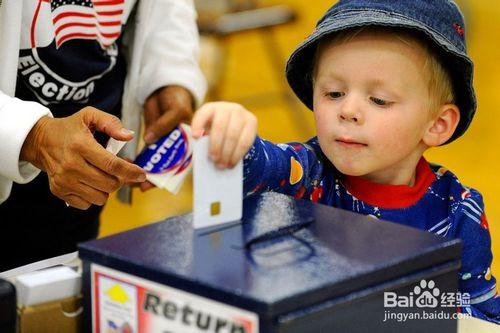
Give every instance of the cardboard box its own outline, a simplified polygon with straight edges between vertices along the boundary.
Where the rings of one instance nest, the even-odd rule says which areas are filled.
[[[30,306],[67,298],[81,293],[81,274],[69,267],[62,266],[58,266],[24,274],[17,277],[15,283],[17,294],[18,304],[26,306]]]
[[[186,215],[82,244],[79,253],[83,263],[83,284],[87,330],[95,332],[122,331],[145,333],[195,333],[208,332],[227,333],[406,332],[457,332],[457,319],[415,319],[402,322],[383,319],[389,310],[407,314],[428,312],[452,315],[457,309],[442,303],[438,296],[456,293],[461,251],[461,241],[439,237],[428,232],[305,201],[274,193],[246,198],[242,222],[223,226],[215,230],[195,230],[192,226],[192,215]],[[399,307],[390,307],[398,295]]]
[[[18,307],[18,323],[19,333],[78,333],[82,332],[82,314],[83,310],[82,303],[82,296],[79,295],[61,300],[39,304],[32,306],[24,306]]]

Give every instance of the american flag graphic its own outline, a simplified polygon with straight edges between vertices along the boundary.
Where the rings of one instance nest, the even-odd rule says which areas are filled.
[[[58,48],[64,43],[73,39],[88,39],[97,40],[104,49],[113,44],[120,35],[122,24],[122,17],[124,9],[124,0],[44,0],[50,1],[52,16],[55,32],[56,47]]]

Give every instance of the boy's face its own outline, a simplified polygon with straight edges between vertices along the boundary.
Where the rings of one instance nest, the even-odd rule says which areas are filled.
[[[347,42],[322,45],[318,59],[314,88],[314,114],[318,137],[322,150],[339,171],[347,175],[360,176],[372,181],[383,183],[398,183],[398,174],[403,171],[414,170],[418,161],[427,147],[422,141],[423,135],[430,125],[429,98],[427,79],[428,74],[423,70],[426,57],[425,51],[415,43],[407,44],[389,33],[368,31],[359,34]]]

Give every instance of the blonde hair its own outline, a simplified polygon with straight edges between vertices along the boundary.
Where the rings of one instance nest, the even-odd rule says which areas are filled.
[[[364,26],[344,30],[333,34],[320,42],[315,55],[312,74],[313,86],[317,73],[317,66],[321,50],[324,45],[341,44],[349,42],[362,32],[367,31],[383,32],[389,33],[402,42],[412,47],[416,45],[420,46],[427,55],[425,60],[423,69],[428,73],[428,78],[427,82],[429,95],[429,102],[428,106],[432,116],[439,112],[439,107],[445,104],[451,103],[455,103],[455,97],[453,89],[452,78],[449,72],[444,65],[438,52],[434,46],[425,38],[421,35],[406,29],[393,27],[371,26]]]

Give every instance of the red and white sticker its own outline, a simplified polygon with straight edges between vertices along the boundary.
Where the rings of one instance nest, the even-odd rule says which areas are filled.
[[[98,333],[219,333],[259,333],[258,316],[254,313],[218,302],[115,270],[95,264],[91,264],[92,316],[93,332]]]

